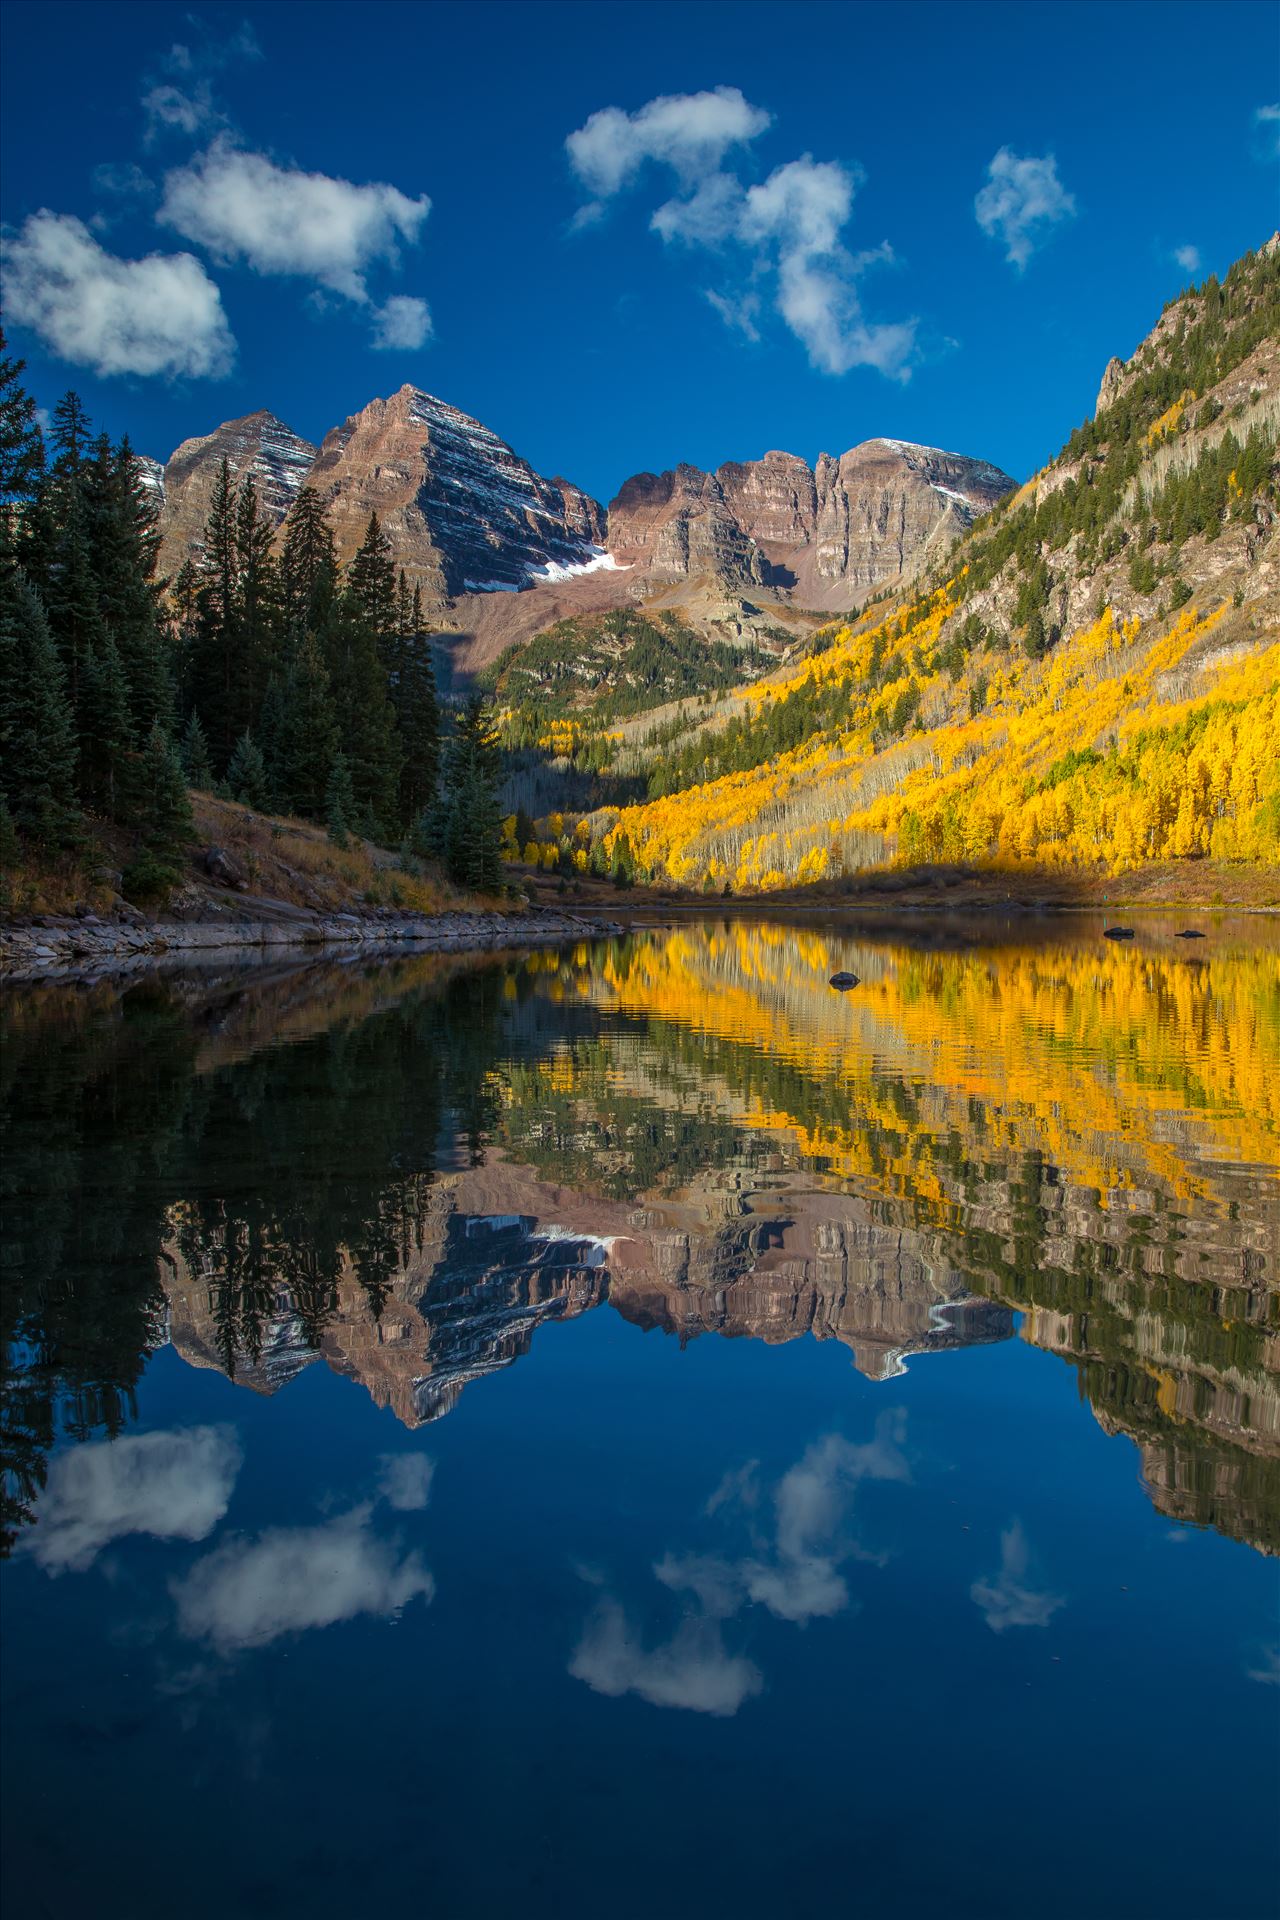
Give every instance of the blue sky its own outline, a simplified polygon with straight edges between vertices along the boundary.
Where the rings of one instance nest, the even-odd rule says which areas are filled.
[[[183,438],[262,405],[314,440],[354,409],[410,380],[484,420],[543,472],[564,474],[606,501],[632,471],[755,457],[774,446],[814,459],[880,433],[986,457],[1022,478],[1050,455],[1091,407],[1106,359],[1131,351],[1171,295],[1265,239],[1277,223],[1277,31],[1271,2],[1123,4],[675,4],[266,4],[230,8],[8,1],[4,11],[3,215],[7,246],[6,325],[42,406],[75,385],[99,423],[162,458]]]

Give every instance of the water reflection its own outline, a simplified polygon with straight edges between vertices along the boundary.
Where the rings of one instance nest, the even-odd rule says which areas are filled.
[[[123,1435],[147,1359],[161,1344],[260,1393],[275,1393],[319,1359],[413,1427],[449,1412],[467,1385],[520,1359],[538,1328],[607,1304],[633,1325],[679,1337],[838,1340],[869,1379],[893,1380],[915,1356],[1008,1339],[1014,1333],[1068,1361],[1103,1428],[1136,1441],[1149,1494],[1161,1509],[1275,1551],[1280,1545],[1280,1420],[1277,1253],[1280,1231],[1280,953],[1265,927],[1219,928],[1205,958],[1187,959],[1161,924],[1119,952],[1087,929],[926,951],[900,941],[715,923],[517,962],[410,961],[368,972],[349,967],[12,994],[4,1009],[6,1539],[41,1514],[34,1538],[47,1566],[87,1564],[115,1530],[194,1540],[232,1463],[199,1456],[201,1429],[103,1449],[87,1444],[47,1465],[55,1436]],[[849,1490],[859,1450],[835,1436],[771,1496],[775,1531],[738,1559],[668,1555],[657,1577],[700,1609],[655,1649],[606,1594],[575,1658],[590,1685],[652,1697],[705,1686],[712,1713],[751,1692],[751,1671],[721,1643],[731,1596],[797,1621],[840,1606],[848,1548],[783,1519],[794,1496]],[[192,1631],[218,1646],[271,1637],[323,1568],[336,1606],[384,1614],[430,1592],[430,1576],[353,1515],[216,1549],[182,1606]],[[1044,1622],[1061,1602],[1031,1580],[1026,1540],[1016,1522],[973,1597],[994,1629]],[[408,1512],[427,1497],[392,1466],[384,1500]],[[839,965],[860,976],[855,995],[834,996],[824,984]]]

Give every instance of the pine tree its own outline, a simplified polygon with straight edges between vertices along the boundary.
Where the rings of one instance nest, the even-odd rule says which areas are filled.
[[[239,614],[235,498],[229,466],[225,457],[220,466],[205,527],[197,591],[195,629],[186,655],[185,696],[200,712],[215,771],[225,770],[237,738],[253,718],[253,702],[244,671]]]
[[[80,786],[87,806],[113,820],[127,818],[131,799],[128,761],[133,741],[128,685],[120,653],[110,632],[103,631],[85,666],[80,707]]]
[[[401,749],[388,689],[387,675],[379,659],[376,637],[359,604],[358,597],[348,587],[327,632],[327,659],[333,703],[340,730],[340,743],[354,790],[357,824],[372,837],[394,838],[398,812]]]
[[[337,595],[338,573],[333,537],[315,488],[303,486],[287,518],[281,565],[281,580],[285,618],[295,636],[305,632],[320,633],[328,621]]]
[[[457,884],[479,891],[496,891],[501,885],[502,822],[498,799],[498,748],[490,710],[482,696],[473,696],[460,714],[446,753],[441,801],[444,818],[443,848],[449,875]]]
[[[325,801],[326,823],[330,839],[340,848],[347,845],[356,803],[349,772],[343,755],[340,751],[335,756],[327,783]]]
[[[157,721],[168,731],[173,721],[173,694],[167,642],[154,575],[159,544],[154,503],[141,479],[139,466],[126,439],[116,449],[101,435],[86,469],[90,552],[101,614],[117,645],[127,681],[131,719],[136,737],[144,741]]]
[[[293,808],[308,818],[322,818],[325,814],[329,778],[338,750],[339,732],[330,695],[329,676],[314,637],[308,634],[303,637],[285,683],[280,748],[282,784]]]
[[[18,831],[34,842],[45,846],[73,845],[81,829],[76,794],[76,745],[73,718],[65,687],[65,674],[38,597],[20,570],[0,580],[0,787]]]
[[[213,769],[209,757],[207,743],[198,712],[193,708],[190,712],[181,745],[181,761],[187,784],[192,788],[203,791],[211,791],[214,785]]]
[[[352,563],[347,576],[348,590],[383,649],[397,636],[397,583],[390,542],[384,535],[376,512],[371,514],[363,542]]]
[[[0,328],[0,575],[6,574],[18,559],[22,533],[22,513],[39,491],[44,473],[44,446],[37,420],[34,400],[19,383],[26,362],[9,358],[4,333]]]
[[[121,885],[126,897],[137,900],[163,899],[180,877],[187,849],[194,837],[193,814],[178,754],[170,736],[158,725],[153,727],[140,760],[137,817],[142,833],[142,847],[136,859],[123,875]]]
[[[397,614],[402,623],[399,638],[399,662],[391,694],[403,757],[400,775],[398,825],[406,828],[434,803],[438,783],[440,714],[430,636],[422,631],[420,590],[416,587],[410,595],[402,572]]]
[[[265,810],[268,803],[268,778],[262,751],[246,729],[237,742],[226,770],[226,783],[234,799],[257,810]]]

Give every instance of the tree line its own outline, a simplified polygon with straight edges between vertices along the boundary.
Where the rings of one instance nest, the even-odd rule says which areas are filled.
[[[128,442],[95,433],[78,396],[69,393],[54,412],[47,439],[0,336],[0,856],[87,849],[94,820],[137,829],[140,847],[128,879],[136,897],[162,893],[176,878],[193,827],[188,787],[324,823],[339,845],[353,832],[443,865],[458,884],[491,891],[500,885],[499,748],[486,703],[476,697],[455,713],[442,712],[419,591],[395,567],[389,542],[374,513],[357,556],[343,569],[317,492],[303,488],[279,538],[249,476],[239,480],[222,461],[200,545],[171,581],[158,576],[157,498]]]

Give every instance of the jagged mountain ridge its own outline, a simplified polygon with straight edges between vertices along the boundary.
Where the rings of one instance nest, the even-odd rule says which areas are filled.
[[[325,502],[342,560],[351,559],[375,510],[391,541],[396,564],[420,587],[434,623],[478,637],[478,658],[494,653],[578,608],[615,606],[654,596],[707,602],[694,615],[723,624],[748,592],[770,603],[825,610],[915,572],[940,540],[947,542],[1011,490],[1015,482],[988,463],[898,441],[874,439],[835,458],[823,453],[813,469],[795,455],[773,451],[756,461],[725,463],[713,474],[685,464],[661,475],[635,474],[606,509],[567,480],[542,477],[489,427],[433,396],[407,384],[389,398],[375,400],[328,433],[318,449],[264,409],[181,444],[165,466],[146,461],[146,479],[161,494],[161,570],[171,576],[199,546],[221,461],[256,483],[262,510],[280,526],[304,483],[316,488]],[[519,610],[491,607],[493,593],[528,593]]]

